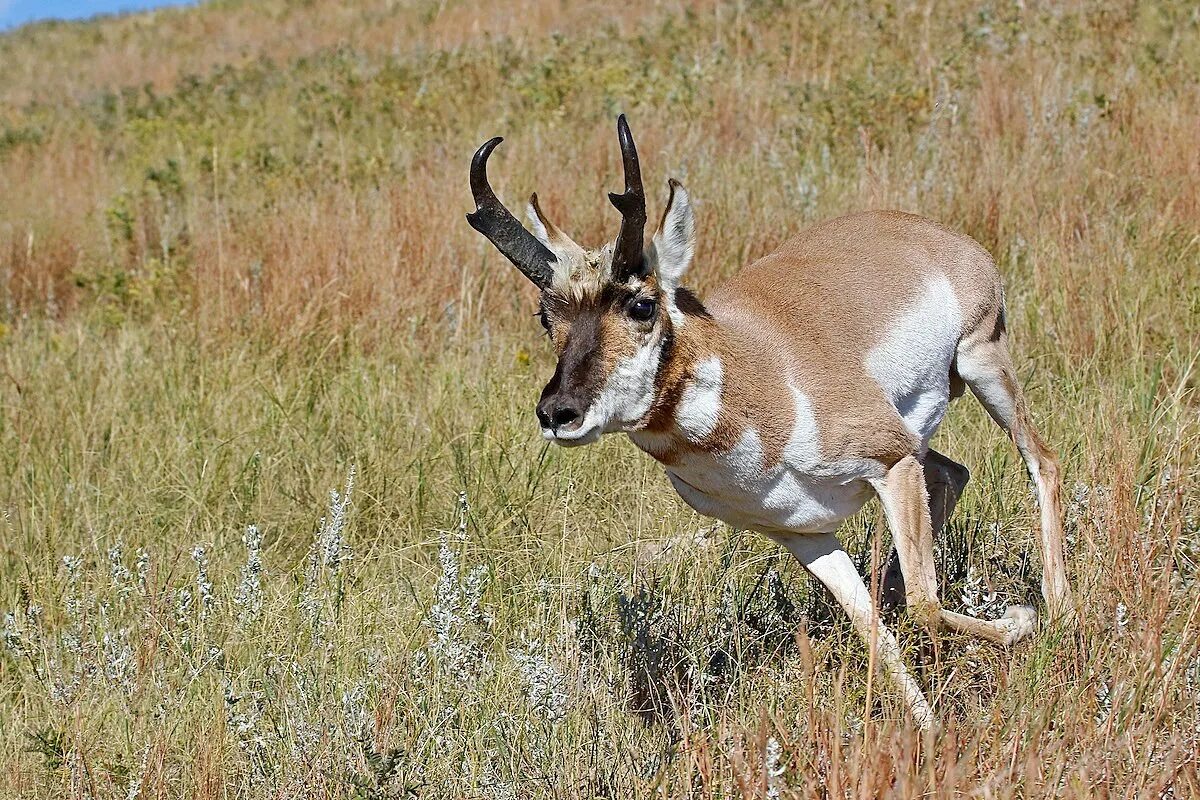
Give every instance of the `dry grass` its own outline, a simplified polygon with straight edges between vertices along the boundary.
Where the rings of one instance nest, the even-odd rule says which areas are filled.
[[[1200,154],[1200,18],[1185,4],[871,6],[663,4],[612,17],[600,4],[530,0],[481,12],[457,3],[268,3],[225,2],[90,23],[34,26],[0,37],[0,510],[0,609],[12,609],[0,658],[0,790],[13,797],[769,796],[1186,797],[1200,795],[1200,521]],[[865,651],[796,565],[759,537],[713,526],[681,505],[655,465],[615,438],[581,451],[546,450],[536,436],[531,407],[551,365],[531,320],[533,292],[463,221],[469,153],[487,136],[506,135],[493,180],[511,206],[535,188],[564,229],[592,244],[616,229],[602,192],[619,184],[613,116],[629,112],[652,186],[680,176],[697,201],[701,240],[693,280],[701,291],[812,221],[868,206],[913,209],[974,235],[996,255],[1006,278],[1019,367],[1046,436],[1062,453],[1067,476],[1071,575],[1084,610],[1078,633],[1046,632],[1008,652],[947,635],[934,644],[902,618],[897,625],[945,726],[928,739],[911,730],[891,694],[866,709]],[[959,404],[937,446],[972,467],[973,479],[940,552],[945,600],[954,607],[1037,595],[1032,507],[1020,465],[977,407]],[[873,504],[844,533],[866,569],[882,522]],[[327,505],[354,465],[356,484],[344,517]],[[263,532],[260,575],[242,539],[249,524]]]

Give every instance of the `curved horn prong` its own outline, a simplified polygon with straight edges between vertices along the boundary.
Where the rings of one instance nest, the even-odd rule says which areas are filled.
[[[472,160],[470,171],[470,186],[477,210],[467,214],[466,219],[473,228],[484,236],[527,277],[540,289],[545,289],[553,280],[553,266],[556,262],[555,256],[520,223],[497,198],[487,178],[487,162],[493,150],[503,141],[502,137],[495,137],[482,145],[476,152]]]
[[[636,147],[624,114],[620,114],[617,122],[618,136],[622,154],[625,179],[625,190],[624,194],[609,193],[609,199],[622,215],[622,224],[615,244],[612,268],[613,279],[620,283],[635,274],[641,274],[644,268],[644,230],[646,222],[646,203]]]

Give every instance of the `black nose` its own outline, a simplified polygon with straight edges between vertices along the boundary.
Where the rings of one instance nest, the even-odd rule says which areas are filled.
[[[543,428],[549,428],[555,432],[577,428],[582,421],[583,411],[580,404],[572,401],[556,397],[548,397],[539,402],[536,408],[536,414]]]

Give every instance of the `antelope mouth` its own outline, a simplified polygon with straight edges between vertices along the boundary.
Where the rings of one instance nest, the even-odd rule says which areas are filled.
[[[585,420],[570,426],[561,426],[557,430],[542,426],[541,432],[544,439],[564,447],[574,447],[589,444],[598,440],[603,432],[602,426],[594,424],[586,424]]]

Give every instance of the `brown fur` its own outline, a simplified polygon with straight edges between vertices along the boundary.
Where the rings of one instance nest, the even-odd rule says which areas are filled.
[[[968,478],[966,469],[924,447],[871,372],[875,348],[896,330],[912,336],[911,320],[904,319],[933,281],[948,280],[959,327],[937,327],[936,312],[916,322],[956,341],[930,341],[953,349],[946,383],[951,400],[968,385],[1020,449],[1036,485],[1042,517],[1043,592],[1054,618],[1069,613],[1072,603],[1065,575],[1057,461],[1032,428],[1007,350],[1002,286],[991,257],[973,240],[920,217],[894,212],[869,212],[828,221],[797,236],[716,288],[705,304],[681,290],[674,315],[663,297],[653,323],[630,320],[631,299],[659,294],[656,274],[616,286],[603,268],[611,248],[563,257],[542,303],[561,358],[550,392],[565,369],[609,375],[620,362],[649,365],[650,344],[657,342],[658,363],[650,386],[648,366],[641,373],[648,410],[625,428],[637,445],[664,464],[682,497],[703,513],[743,515],[739,503],[769,502],[767,496],[723,498],[690,482],[689,455],[735,476],[740,466],[710,458],[732,453],[751,431],[761,445],[764,475],[780,463],[794,432],[816,427],[817,471],[842,469],[838,480],[868,482],[881,499],[895,545],[886,593],[896,603],[901,592],[910,610],[922,621],[1009,645],[1033,631],[1034,612],[1026,607],[1011,606],[1002,618],[990,622],[940,608],[932,545]],[[831,531],[769,527],[762,529],[785,545],[836,597],[863,636],[878,650],[919,724],[929,726],[933,715],[918,685],[907,672],[897,644],[868,602],[865,584]],[[688,250],[689,220],[665,246],[672,253],[663,280],[677,280]],[[814,418],[799,428],[793,387],[807,397]],[[535,201],[533,209],[554,247],[574,248],[543,220]],[[714,356],[720,362],[720,398],[711,396],[716,379],[700,368]],[[699,383],[697,401],[680,422],[680,404],[690,386]],[[578,348],[603,352],[603,366],[579,360]],[[792,524],[821,526],[835,521],[815,513]]]
[[[710,355],[720,356],[725,373],[720,423],[708,440],[692,445],[682,440],[667,448],[647,451],[669,465],[688,447],[728,449],[751,423],[761,436],[768,466],[776,464],[795,423],[789,380],[810,398],[821,434],[821,454],[828,459],[870,458],[890,467],[920,445],[866,371],[864,360],[931,275],[945,274],[951,281],[963,307],[965,330],[994,330],[1002,308],[1000,282],[989,254],[973,240],[918,216],[894,212],[869,212],[830,220],[795,237],[722,284],[703,304],[708,318],[688,314],[683,330],[676,331],[673,361],[663,370],[660,398],[645,426],[646,431],[670,434],[672,415],[692,366]],[[960,394],[961,380],[951,380]]]

